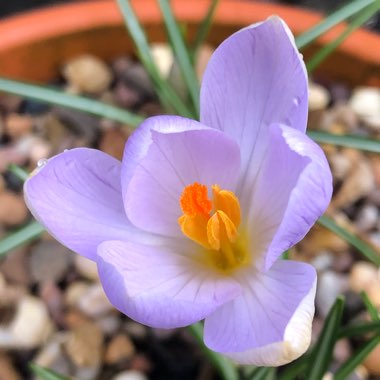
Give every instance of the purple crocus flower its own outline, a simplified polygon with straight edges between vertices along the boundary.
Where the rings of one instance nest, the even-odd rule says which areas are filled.
[[[266,21],[241,30],[222,43],[212,56],[204,76],[201,92],[201,122],[175,116],[158,116],[145,120],[127,142],[122,163],[102,152],[91,149],[74,149],[55,156],[25,183],[25,198],[33,214],[57,240],[74,251],[96,262],[105,292],[115,307],[136,321],[152,327],[177,328],[205,319],[204,340],[208,347],[229,357],[239,363],[272,366],[282,365],[299,357],[309,347],[316,285],[316,272],[309,264],[278,259],[282,253],[303,238],[328,205],[332,190],[331,173],[322,150],[305,135],[307,116],[307,76],[303,61],[295,46],[293,37],[282,20],[274,16]]]

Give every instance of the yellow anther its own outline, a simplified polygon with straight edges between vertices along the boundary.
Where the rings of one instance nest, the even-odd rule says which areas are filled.
[[[221,190],[218,185],[212,186],[213,194],[213,199],[214,209],[217,210],[223,211],[233,223],[237,228],[240,224],[241,218],[241,214],[240,205],[239,201],[235,194],[231,191],[225,190]]]
[[[224,245],[235,242],[238,235],[237,228],[233,223],[229,217],[222,211],[218,210],[213,215],[209,220],[207,224],[207,235],[208,241],[212,249],[219,250]]]
[[[184,214],[178,220],[182,232],[188,237],[192,240],[198,243],[209,250],[210,246],[208,242],[207,229],[207,219],[202,215],[197,215],[191,216]]]
[[[227,272],[232,270],[242,265],[246,265],[249,261],[249,257],[246,250],[241,244],[246,240],[239,238],[239,229],[241,217],[239,200],[232,191],[225,190],[221,190],[218,185],[212,186],[213,201],[208,198],[208,191],[206,186],[198,183],[194,183],[185,187],[180,198],[180,204],[183,214],[178,220],[182,232],[186,236],[206,249],[211,263],[220,270]]]

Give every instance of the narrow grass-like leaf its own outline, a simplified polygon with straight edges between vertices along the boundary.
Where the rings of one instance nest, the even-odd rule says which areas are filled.
[[[355,0],[344,6],[324,19],[318,24],[296,38],[296,44],[299,50],[303,48],[312,42],[333,27],[342,22],[348,19],[376,1],[377,0]]]
[[[181,72],[183,78],[188,90],[197,115],[199,114],[199,83],[190,57],[189,50],[186,45],[179,27],[175,19],[170,5],[168,0],[158,0],[165,24],[168,35]]]
[[[348,378],[350,374],[354,371],[357,366],[361,364],[361,363],[377,345],[380,344],[380,333],[369,340],[364,344],[355,352],[351,356],[347,361],[343,363],[341,367],[337,370],[334,376],[334,380],[344,380]]]
[[[319,143],[323,143],[345,147],[353,148],[358,149],[364,151],[376,153],[380,153],[380,140],[371,139],[359,136],[349,135],[338,135],[325,132],[315,131],[308,131],[308,136],[314,140]]]
[[[297,379],[300,374],[305,373],[305,372],[310,364],[310,353],[307,353],[300,358],[286,366],[284,370],[277,376],[277,380],[292,380]]]
[[[202,45],[206,39],[212,24],[213,17],[215,13],[216,8],[218,4],[219,0],[212,0],[205,17],[199,26],[191,48],[192,56],[194,57],[199,49]]]
[[[24,182],[29,177],[29,173],[19,166],[18,166],[14,164],[10,164],[8,168],[8,170],[16,176],[22,181]]]
[[[251,374],[247,376],[247,375],[244,376],[244,380],[271,380],[275,378],[275,374],[276,372],[274,368],[264,367],[259,367],[254,370]]]
[[[377,266],[380,266],[380,254],[375,249],[355,235],[350,232],[344,228],[338,225],[334,220],[324,214],[318,221],[319,224],[333,232],[346,241],[354,247],[367,259],[373,263]]]
[[[337,333],[340,326],[344,305],[344,300],[343,296],[339,296],[332,307],[326,319],[318,340],[312,350],[309,362],[309,367],[306,373],[306,378],[309,380],[318,380],[322,379],[331,361],[332,356],[335,343],[337,339]]]
[[[203,328],[202,324],[198,322],[192,325],[190,325],[188,329],[195,338],[203,351],[210,361],[218,371],[222,379],[227,380],[239,380],[238,372],[236,367],[231,361],[215,352],[208,349],[205,345],[203,341]]]
[[[362,335],[375,333],[376,334],[380,334],[380,321],[369,321],[371,322],[367,322],[357,323],[352,325],[348,325],[340,329],[338,334],[338,338],[349,338]]]
[[[373,16],[380,8],[380,1],[375,1],[375,2],[358,13],[345,29],[336,39],[332,41],[317,52],[306,64],[307,69],[310,74],[342,43],[357,29],[361,26]]]
[[[179,115],[189,117],[197,117],[182,101],[170,85],[162,77],[153,59],[146,36],[132,7],[129,0],[117,0],[120,9],[124,19],[127,28],[136,47],[140,59],[151,78],[154,84],[162,104],[168,109],[173,108]]]
[[[53,371],[49,369],[40,366],[34,363],[30,363],[29,366],[34,375],[36,375],[39,379],[44,380],[70,380],[70,378],[60,375]]]
[[[36,100],[42,102],[66,107],[81,111],[127,124],[134,128],[143,121],[143,117],[113,106],[94,100],[79,96],[67,94],[61,91],[52,89],[47,87],[41,86],[0,78],[0,91]]]
[[[362,291],[361,294],[362,299],[370,316],[373,321],[377,321],[380,320],[380,317],[377,309],[373,304],[365,291]]]
[[[0,258],[4,257],[9,251],[18,247],[28,242],[37,238],[44,232],[44,228],[41,224],[36,221],[31,221],[31,222],[22,227],[16,231],[8,234],[7,236],[0,240]]]

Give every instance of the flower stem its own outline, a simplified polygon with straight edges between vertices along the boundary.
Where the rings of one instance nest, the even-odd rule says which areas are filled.
[[[205,345],[203,341],[203,325],[199,322],[189,326],[189,330],[194,337],[209,360],[214,366],[217,370],[222,378],[222,379],[227,380],[238,380],[239,378],[236,366],[232,362],[226,358],[213,351],[209,350]]]

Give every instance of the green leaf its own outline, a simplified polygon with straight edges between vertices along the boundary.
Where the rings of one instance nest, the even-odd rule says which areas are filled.
[[[239,378],[236,366],[228,359],[222,356],[215,352],[208,349],[205,345],[203,341],[203,328],[202,324],[198,322],[188,327],[188,328],[191,333],[195,338],[203,351],[210,361],[218,371],[222,379],[227,380],[239,380]]]
[[[359,136],[349,135],[338,135],[324,132],[316,131],[308,131],[308,136],[314,140],[319,143],[323,143],[345,147],[353,148],[369,152],[380,153],[380,140],[376,140],[363,137]]]
[[[0,242],[0,258],[4,257],[9,251],[18,247],[28,242],[37,238],[44,232],[44,228],[41,224],[36,221],[31,221],[31,222],[22,227],[16,231],[9,234],[4,238]]]
[[[216,8],[219,2],[219,0],[212,0],[205,17],[202,21],[197,30],[197,33],[195,37],[194,41],[192,45],[192,55],[195,56],[197,52],[202,45],[206,39],[212,24],[213,17],[215,13]]]
[[[249,375],[244,375],[244,380],[271,380],[275,379],[276,370],[274,368],[264,367],[258,367],[253,370]]]
[[[39,379],[46,380],[70,380],[69,378],[58,374],[51,370],[40,366],[34,363],[30,363],[29,366],[34,375],[36,375]]]
[[[29,176],[29,173],[22,168],[14,164],[10,164],[8,168],[8,170],[12,173],[22,181],[26,181]]]
[[[340,326],[344,305],[344,300],[343,296],[339,296],[332,307],[326,319],[318,340],[312,350],[309,361],[309,367],[305,377],[309,380],[320,380],[327,370],[332,358],[333,350],[337,337],[337,333]]]
[[[297,379],[300,374],[305,373],[310,363],[310,352],[305,354],[300,358],[286,366],[282,372],[277,376],[277,380],[292,380]]]
[[[349,338],[362,335],[371,334],[373,333],[380,334],[380,321],[372,321],[368,322],[363,322],[345,326],[340,329],[338,334],[338,338]]]
[[[377,0],[356,0],[351,2],[322,20],[321,22],[304,33],[295,38],[297,49],[301,49],[308,45],[323,34],[338,24],[348,19],[376,1]]]
[[[199,83],[191,61],[189,51],[185,43],[180,29],[174,17],[168,0],[158,0],[170,41],[180,69],[183,78],[187,86],[191,99],[196,111],[197,117],[199,113]]]
[[[36,100],[42,102],[66,107],[113,120],[130,125],[131,127],[135,127],[143,121],[143,117],[113,106],[94,100],[83,97],[68,94],[46,87],[0,78],[0,91]]]
[[[380,1],[375,2],[363,10],[358,13],[356,17],[352,20],[343,32],[334,40],[325,46],[320,50],[307,62],[306,66],[309,73],[313,72],[338,46],[342,43],[357,29],[361,26],[373,16],[380,8]]]
[[[341,367],[337,370],[334,376],[334,380],[344,380],[348,378],[348,377],[355,369],[368,355],[380,342],[380,333],[369,340],[364,344],[355,352],[351,356],[347,361],[343,363]]]
[[[194,113],[184,104],[170,85],[162,77],[153,59],[148,41],[136,15],[133,10],[129,0],[117,0],[118,4],[123,16],[125,24],[130,34],[135,45],[140,59],[151,78],[155,86],[158,95],[163,105],[168,109],[173,108],[179,115],[189,117],[195,117]]]
[[[318,221],[319,224],[333,232],[346,241],[358,250],[362,255],[373,263],[377,266],[380,266],[380,254],[373,248],[368,244],[362,240],[357,236],[353,234],[344,228],[338,225],[334,220],[330,218],[325,215],[323,215]]]
[[[377,321],[380,320],[380,317],[377,309],[373,304],[365,291],[362,291],[361,294],[362,299],[370,316],[373,321]]]

